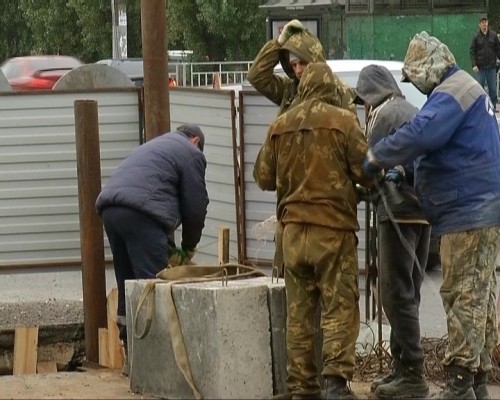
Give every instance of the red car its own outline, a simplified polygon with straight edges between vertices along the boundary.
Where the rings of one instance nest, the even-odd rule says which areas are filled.
[[[8,80],[13,90],[18,91],[51,90],[57,81],[65,74],[71,70],[83,64],[80,60],[69,56],[53,55],[47,56],[32,56],[16,57],[6,60],[0,67],[7,80]]]

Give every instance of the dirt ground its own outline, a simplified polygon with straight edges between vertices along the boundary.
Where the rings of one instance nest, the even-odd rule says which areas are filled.
[[[83,372],[63,372],[48,374],[13,376],[0,376],[0,399],[108,399],[112,400],[119,399],[155,399],[155,396],[146,396],[132,393],[129,388],[129,380],[121,375],[120,370],[86,368]],[[351,388],[360,399],[376,399],[370,392],[370,382],[351,382]],[[500,385],[490,385],[489,390],[493,399],[500,399]],[[438,392],[441,388],[431,383],[431,394]]]
[[[121,375],[119,370],[99,369],[90,369],[83,372],[64,372],[49,374],[14,376],[0,376],[0,399],[127,399],[155,399],[155,396],[146,396],[132,393],[129,388],[129,380]],[[370,383],[364,382],[352,382],[351,387],[360,399],[372,399],[376,398],[369,391]],[[432,392],[438,391],[437,387],[433,385]],[[498,392],[500,396],[500,387]]]
[[[155,397],[135,394],[130,391],[128,378],[122,376],[120,370],[100,369],[87,369],[83,372],[62,372],[46,374],[11,376],[0,376],[0,399],[108,399],[112,400],[117,399],[154,399]]]

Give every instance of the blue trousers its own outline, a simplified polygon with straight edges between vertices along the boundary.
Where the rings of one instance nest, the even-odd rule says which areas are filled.
[[[113,256],[114,268],[118,292],[118,306],[117,310],[118,320],[118,326],[120,330],[120,339],[127,343],[126,325],[125,280],[132,279],[144,279],[155,278],[157,273],[166,267],[168,263],[168,254],[167,250],[168,234],[167,230],[161,225],[148,216],[131,208],[111,206],[104,209],[101,216]]]
[[[479,69],[477,76],[477,80],[482,87],[486,84],[488,88],[488,93],[492,103],[494,107],[496,107],[497,101],[497,72],[495,67],[491,67],[489,68],[483,68]]]

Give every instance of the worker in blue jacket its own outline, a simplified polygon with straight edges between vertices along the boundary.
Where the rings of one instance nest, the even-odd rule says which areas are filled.
[[[489,97],[475,79],[456,65],[455,58],[446,45],[422,31],[410,41],[403,69],[404,78],[428,96],[428,100],[410,121],[369,149],[364,164],[365,174],[378,175],[382,169],[415,161],[415,186],[417,195],[425,214],[437,235],[441,236],[441,253],[443,280],[440,292],[447,317],[449,344],[442,362],[448,377],[446,387],[437,397],[444,399],[490,399],[486,385],[488,371],[492,368],[491,355],[497,342],[495,261],[500,249],[500,135],[493,105]]]
[[[194,254],[203,230],[209,201],[205,181],[206,159],[203,153],[204,143],[204,134],[197,125],[188,124],[178,127],[175,131],[161,135],[134,149],[123,161],[107,181],[97,199],[96,204],[97,211],[101,215],[112,253],[118,292],[117,321],[126,356],[127,341],[125,295],[125,280],[155,278],[157,273],[168,266],[174,247],[170,239],[175,229],[182,224],[182,237],[181,248],[177,249],[183,254],[182,261],[188,262]],[[123,373],[127,375],[127,363],[125,363]]]

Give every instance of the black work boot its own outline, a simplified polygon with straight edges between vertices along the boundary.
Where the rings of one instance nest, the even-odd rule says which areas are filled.
[[[488,373],[486,372],[478,371],[473,378],[473,390],[477,399],[480,400],[490,400],[491,397],[488,391],[487,384]]]
[[[338,376],[325,376],[325,400],[356,400],[358,399],[351,390],[347,384],[347,380],[345,378]]]
[[[433,399],[448,400],[455,400],[459,399],[470,400],[475,400],[476,396],[473,389],[473,374],[469,369],[455,365],[451,365],[444,368],[447,375],[446,382],[446,387],[439,393],[433,396]]]
[[[379,378],[373,381],[370,387],[371,392],[375,392],[376,389],[381,385],[386,384],[391,382],[397,378],[400,372],[401,368],[401,361],[398,359],[393,359],[392,365],[392,369],[389,374],[381,378]]]
[[[375,394],[379,399],[406,398],[424,398],[428,396],[429,392],[429,387],[424,376],[423,365],[423,361],[407,362],[402,361],[399,375],[389,383],[381,385],[376,389]]]

